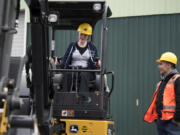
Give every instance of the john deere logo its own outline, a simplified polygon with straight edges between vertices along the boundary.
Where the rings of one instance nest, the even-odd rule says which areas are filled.
[[[82,127],[82,132],[87,132],[88,128],[85,126]]]
[[[79,129],[77,125],[71,125],[69,129],[70,131],[70,133],[78,133]]]

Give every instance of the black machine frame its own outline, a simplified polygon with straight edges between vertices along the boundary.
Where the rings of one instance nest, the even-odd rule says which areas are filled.
[[[51,100],[49,97],[50,89],[49,91],[50,82],[48,77],[48,73],[57,72],[96,72],[101,75],[100,88],[100,93],[104,96],[104,74],[112,74],[112,87],[109,96],[112,92],[114,83],[114,72],[106,72],[106,67],[107,35],[107,17],[111,16],[111,12],[109,8],[105,2],[97,2],[102,4],[102,10],[99,12],[95,12],[93,11],[97,18],[90,18],[92,19],[86,18],[82,19],[82,17],[76,19],[77,16],[73,16],[71,21],[67,17],[64,22],[63,20],[61,25],[61,22],[53,23],[48,23],[48,15],[52,13],[51,9],[58,7],[58,3],[49,2],[46,0],[26,0],[30,10],[31,18],[31,27],[32,49],[32,74],[33,72],[32,81],[33,87],[35,94],[34,100],[36,113],[40,130],[44,134],[49,133],[49,120],[51,119],[51,115],[49,111],[51,106]],[[53,30],[52,39],[54,39],[54,34],[55,30],[66,29],[77,29],[78,25],[84,22],[90,23],[94,27],[98,20],[102,20],[102,28],[101,51],[101,61],[102,63],[100,69],[94,70],[82,70],[60,69],[48,69],[49,63],[49,26],[52,26]],[[103,97],[100,98],[102,104],[104,100]],[[54,53],[53,49],[51,56],[53,57]],[[74,7],[66,6],[70,9]],[[88,4],[88,2],[84,2],[83,4]],[[82,15],[83,8],[80,13]],[[67,23],[66,21],[70,21],[71,23]],[[77,8],[79,6],[76,2]],[[91,3],[95,3],[93,0],[90,4]],[[74,3],[71,5],[74,6]],[[74,22],[74,25],[71,24]],[[64,25],[67,24],[67,26]],[[65,3],[67,2],[62,2]],[[109,111],[108,114],[109,116]]]
[[[93,27],[94,28],[97,22],[102,19],[102,26],[101,51],[101,55],[100,59],[102,63],[100,69],[91,70],[77,69],[49,69],[50,72],[54,72],[58,73],[63,72],[93,72],[99,74],[100,74],[100,90],[99,90],[101,95],[105,95],[104,91],[104,75],[109,74],[113,75],[112,76],[112,86],[108,95],[109,96],[111,95],[114,85],[114,73],[112,72],[106,72],[106,62],[107,40],[106,42],[107,38],[107,17],[111,15],[112,14],[109,8],[106,3],[101,3],[103,6],[103,11],[102,15],[97,17],[97,18],[92,21],[93,20],[89,20],[89,22],[84,20],[79,21],[77,24],[74,25],[76,26],[75,28],[72,24],[72,27],[66,26],[57,26],[52,25],[52,44],[51,57],[54,57],[55,52],[54,48],[55,44],[55,33],[57,30],[72,29],[77,29],[78,25],[81,23],[86,22],[90,23]],[[100,96],[101,101],[100,101],[101,106],[100,107],[102,111],[104,106],[103,104],[104,102],[104,97],[102,96]],[[110,117],[110,108],[108,108],[107,113],[107,115],[103,118],[106,119]],[[91,42],[93,39],[93,35],[91,38]]]
[[[2,126],[2,121],[3,123],[3,127],[0,127],[1,129],[8,130],[6,131],[1,131],[0,135],[1,134],[15,134],[16,129],[21,128],[25,128],[28,130],[33,132],[33,130],[35,126],[34,122],[35,118],[26,113],[22,112],[21,113],[21,109],[24,109],[22,103],[24,103],[23,99],[20,95],[20,82],[24,65],[25,61],[25,57],[12,57],[11,54],[13,35],[17,33],[17,29],[18,23],[16,20],[18,20],[19,16],[20,8],[20,0],[1,0],[0,3],[0,64],[0,108],[4,107],[3,108],[2,116],[0,121]],[[7,119],[9,121],[3,121],[3,120]]]

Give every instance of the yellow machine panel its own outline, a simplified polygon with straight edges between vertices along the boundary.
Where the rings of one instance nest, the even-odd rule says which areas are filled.
[[[65,122],[66,126],[66,134],[69,135],[113,135],[114,129],[113,130],[114,122],[112,121],[94,120],[80,120],[66,119],[62,119],[59,121]]]
[[[4,134],[2,133],[7,133],[7,129],[9,125],[8,124],[8,118],[6,116],[6,108],[7,104],[5,101],[4,105],[3,109],[4,107],[4,110],[2,114],[0,114],[0,135]]]
[[[0,113],[0,124],[2,120],[2,113]],[[1,133],[1,126],[0,128],[0,135]]]

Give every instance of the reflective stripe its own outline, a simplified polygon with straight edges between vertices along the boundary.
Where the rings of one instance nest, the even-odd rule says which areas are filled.
[[[170,81],[166,84],[174,84],[175,82],[175,80],[171,81]]]
[[[176,109],[176,106],[163,106],[163,109]]]
[[[174,84],[176,79],[179,77],[180,77],[180,75],[179,74],[175,74],[172,78],[172,79],[169,80],[167,84]],[[171,81],[170,82],[170,80],[171,80]]]
[[[180,74],[175,74],[172,79],[175,80],[180,77]]]

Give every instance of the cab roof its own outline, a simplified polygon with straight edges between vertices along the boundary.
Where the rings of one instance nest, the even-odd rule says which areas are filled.
[[[48,3],[49,10],[49,14],[57,14],[58,16],[58,21],[55,23],[48,23],[51,25],[56,29],[77,29],[78,26],[82,23],[88,23],[92,25],[94,27],[97,22],[101,19],[105,10],[105,1],[103,0],[91,0],[87,1],[83,0],[49,0]],[[95,11],[93,8],[94,4],[101,4],[101,8],[99,11]],[[110,17],[112,13],[111,12],[110,8],[108,6],[107,17]]]

